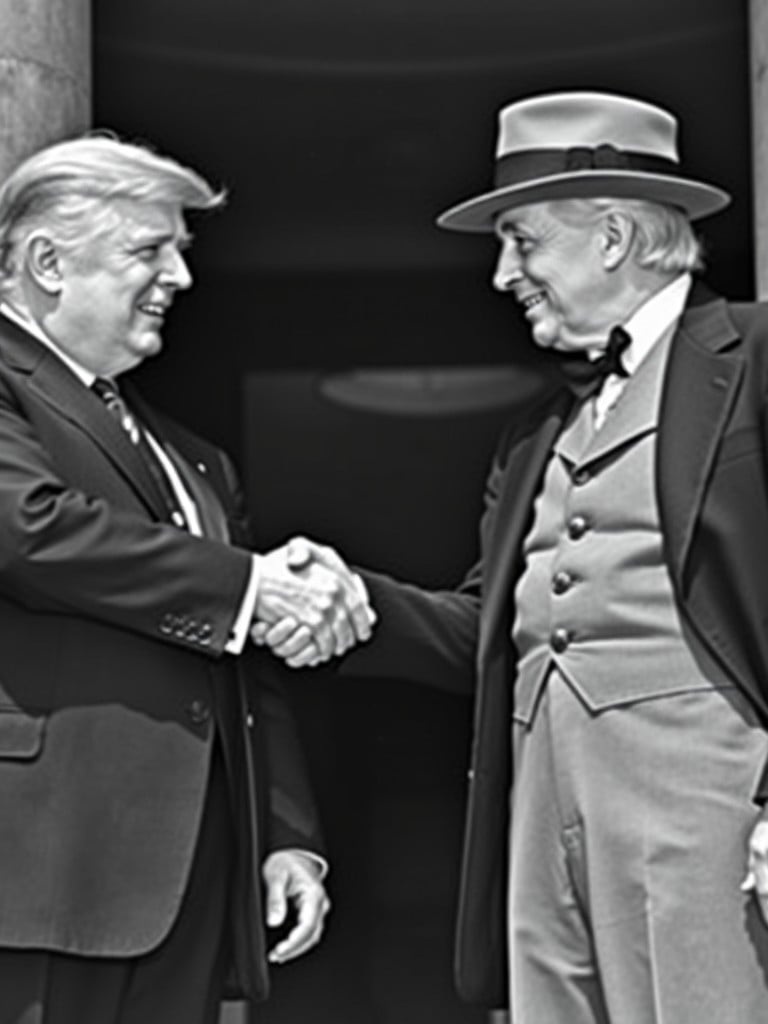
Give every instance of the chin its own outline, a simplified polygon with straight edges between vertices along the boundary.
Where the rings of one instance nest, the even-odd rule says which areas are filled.
[[[162,338],[159,333],[154,332],[144,336],[140,339],[135,347],[135,351],[142,359],[158,354],[162,349],[163,345]]]
[[[533,326],[532,333],[533,340],[537,346],[546,349],[560,347],[558,334],[547,323],[541,323]]]

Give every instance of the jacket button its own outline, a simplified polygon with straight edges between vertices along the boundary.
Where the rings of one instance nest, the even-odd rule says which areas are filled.
[[[552,590],[557,595],[565,594],[571,587],[574,581],[570,573],[566,571],[559,571],[552,577]]]
[[[550,638],[550,644],[553,650],[557,653],[564,653],[568,647],[571,641],[571,635],[568,629],[560,627],[553,631]]]
[[[568,535],[571,540],[576,540],[581,539],[587,531],[589,526],[587,519],[583,516],[579,515],[575,515],[568,521],[567,529]]]
[[[208,704],[204,701],[200,699],[194,699],[185,709],[190,720],[195,724],[203,724],[209,720],[211,716],[211,710]]]

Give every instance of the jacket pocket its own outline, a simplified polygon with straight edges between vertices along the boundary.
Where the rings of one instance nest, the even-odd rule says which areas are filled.
[[[46,722],[46,718],[41,715],[32,715],[18,709],[0,706],[0,759],[14,759],[31,760],[38,756],[42,748]]]

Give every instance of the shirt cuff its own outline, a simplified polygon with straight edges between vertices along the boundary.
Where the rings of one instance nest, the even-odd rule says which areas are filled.
[[[329,864],[327,860],[320,855],[302,848],[294,848],[282,847],[270,852],[274,853],[283,852],[301,855],[315,864],[318,869],[318,877],[320,881],[324,881],[329,872]]]
[[[251,569],[249,578],[238,613],[233,624],[229,639],[224,648],[226,653],[238,655],[242,652],[248,637],[248,632],[254,616],[260,581],[260,570],[261,556],[253,554],[251,558]]]

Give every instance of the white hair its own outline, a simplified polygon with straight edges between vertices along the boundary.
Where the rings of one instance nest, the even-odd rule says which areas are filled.
[[[678,273],[703,269],[703,245],[696,235],[686,214],[676,207],[645,200],[601,197],[597,198],[555,201],[549,204],[553,214],[563,220],[589,220],[611,210],[621,211],[632,220],[636,233],[632,252],[636,264],[645,269],[669,273]]]
[[[176,204],[183,209],[212,210],[224,202],[225,193],[214,189],[201,175],[171,158],[158,155],[146,146],[122,141],[107,135],[88,135],[48,146],[26,159],[13,171],[0,188],[0,275],[7,277],[14,274],[14,255],[19,246],[32,231],[44,227],[53,231],[61,245],[75,247],[102,230],[106,215],[113,212],[113,202],[122,199]]]

